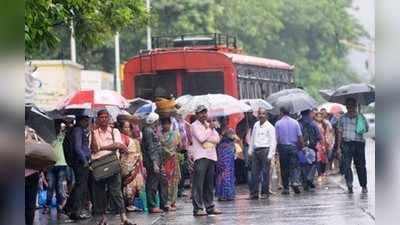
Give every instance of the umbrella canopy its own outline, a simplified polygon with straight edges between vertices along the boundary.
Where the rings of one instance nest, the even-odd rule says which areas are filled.
[[[129,106],[127,110],[128,112],[132,114],[136,112],[140,107],[147,104],[152,103],[152,101],[141,98],[134,98],[136,99],[128,100],[129,104]]]
[[[328,113],[335,114],[339,114],[341,111],[345,113],[347,112],[346,106],[342,105],[343,104],[327,102],[319,106],[318,107],[319,110],[323,108],[325,108],[326,109]]]
[[[363,83],[359,84],[351,84],[342,86],[336,89],[330,97],[329,100],[330,102],[334,102],[338,103],[345,104],[347,98],[352,98],[356,99],[357,103],[363,105],[367,105],[375,101],[375,86]]]
[[[278,109],[282,107],[284,107],[288,109],[290,113],[294,114],[302,111],[311,109],[315,108],[319,105],[318,104],[312,97],[307,94],[303,93],[293,93],[283,96],[279,97],[275,102],[274,106]]]
[[[113,122],[116,122],[117,120],[118,115],[124,115],[131,116],[131,114],[125,110],[118,108],[120,107],[114,106],[105,106],[105,108],[108,112]]]
[[[212,117],[227,116],[233,114],[247,112],[251,110],[251,107],[248,105],[231,96],[223,94],[208,94],[206,95],[201,95],[186,97],[184,104],[182,103],[182,99],[177,99],[177,103],[181,105],[181,107],[177,112],[183,115],[193,114],[198,105],[202,105],[206,106],[208,110],[208,115]]]
[[[272,110],[273,108],[273,106],[269,103],[266,101],[262,99],[241,99],[240,101],[250,105],[250,106],[254,112],[258,111],[259,108],[264,108],[268,110]]]
[[[121,108],[129,108],[129,102],[122,96],[118,93],[114,91],[110,90],[87,90],[85,91],[78,91],[72,94],[65,99],[60,103],[58,104],[57,109],[87,108],[94,109],[108,105],[117,106]]]
[[[156,108],[156,104],[154,103],[149,103],[145,105],[144,105],[137,109],[135,113],[134,112],[134,116],[136,116],[140,118],[140,119],[144,119],[146,116],[152,112],[155,112]]]
[[[334,91],[335,90],[325,89],[324,90],[320,90],[319,92],[322,97],[326,100],[329,101],[330,98]]]
[[[26,105],[25,108],[25,124],[35,130],[39,136],[43,138],[46,142],[50,143],[54,141],[56,138],[56,133],[54,120],[43,111],[36,106],[34,105]]]
[[[307,94],[303,89],[295,88],[291,89],[285,89],[278,92],[272,94],[268,96],[269,97],[265,100],[269,103],[273,105],[274,105],[277,100],[281,97],[289,94],[293,94],[300,93]]]

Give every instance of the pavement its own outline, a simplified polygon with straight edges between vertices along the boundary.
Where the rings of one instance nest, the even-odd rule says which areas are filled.
[[[341,175],[329,176],[327,181],[323,183],[319,183],[315,191],[309,192],[303,192],[298,195],[292,193],[288,196],[281,195],[277,189],[276,180],[273,184],[273,191],[277,193],[269,197],[269,199],[257,200],[248,200],[248,190],[246,186],[237,186],[237,191],[236,200],[229,202],[216,202],[216,206],[223,211],[223,215],[217,215],[202,217],[193,217],[191,201],[186,198],[180,199],[177,204],[178,208],[177,212],[170,212],[161,214],[133,213],[129,213],[128,217],[139,225],[196,225],[211,224],[228,225],[241,224],[254,225],[259,224],[286,225],[290,224],[303,225],[370,225],[375,224],[375,141],[367,138],[366,153],[369,194],[362,194],[356,175],[354,181],[354,194],[347,194],[344,179]],[[64,217],[57,221],[54,210],[51,216],[41,214],[38,209],[36,224],[47,225],[59,224],[86,225],[90,225],[94,224],[93,220],[88,220],[77,223],[66,223]],[[115,215],[108,215],[110,225],[119,225],[119,216]]]

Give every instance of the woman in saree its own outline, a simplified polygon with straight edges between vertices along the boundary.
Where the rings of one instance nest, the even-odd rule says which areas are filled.
[[[320,112],[316,112],[315,117],[315,121],[316,123],[322,138],[320,142],[318,142],[316,147],[317,149],[318,181],[321,182],[321,181],[326,179],[326,167],[328,162],[328,158],[327,154],[329,149],[332,144],[333,140],[331,137],[332,137],[332,131],[333,133],[332,126],[325,119],[324,121],[323,114]]]
[[[218,159],[216,165],[216,183],[215,188],[216,186],[215,194],[219,201],[229,201],[234,200],[235,196],[235,172],[234,174],[235,166],[235,133],[232,129],[228,129],[224,132],[222,132],[222,137],[217,147],[217,155]]]
[[[123,180],[123,193],[125,198],[126,204],[126,211],[131,212],[137,210],[133,205],[133,201],[137,193],[138,193],[144,189],[144,173],[141,150],[139,142],[137,139],[132,138],[132,127],[129,121],[125,120],[119,123],[119,128],[121,133],[121,137],[124,144],[128,147],[128,151],[120,156],[121,166],[122,171],[121,173]]]
[[[162,131],[161,142],[162,147],[163,151],[163,168],[166,174],[168,182],[168,205],[170,206],[169,211],[176,211],[176,203],[178,191],[178,187],[181,177],[179,161],[178,156],[178,147],[180,143],[180,137],[178,132],[171,129],[171,120],[169,116],[165,118],[161,118]]]

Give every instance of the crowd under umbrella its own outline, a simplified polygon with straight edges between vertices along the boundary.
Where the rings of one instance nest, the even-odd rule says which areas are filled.
[[[356,84],[351,84],[342,86],[338,88],[331,94],[327,100],[331,102],[335,102],[337,103],[344,104],[346,103],[346,99],[351,98],[355,99],[359,105],[368,105],[375,101],[375,87],[372,85],[363,83],[360,83]]]
[[[31,104],[27,105],[25,105],[25,125],[26,125],[35,130],[38,135],[43,138],[46,142],[50,143],[54,141],[56,138],[55,123],[53,119],[44,111],[39,108],[35,105]]]
[[[282,107],[286,108],[292,114],[298,113],[302,111],[309,110],[316,108],[318,105],[317,101],[312,98],[312,97],[305,93],[291,93],[286,95],[285,95],[278,98],[273,105],[274,105],[275,109],[280,109]],[[274,110],[273,114],[274,113],[278,112]]]
[[[294,88],[290,89],[285,89],[271,94],[267,97],[266,101],[271,104],[274,105],[275,103],[280,97],[285,96],[289,94],[294,94],[298,93],[307,94],[303,89],[297,88]]]
[[[249,105],[250,105],[251,109],[252,107],[253,112],[259,111],[257,110],[260,108],[265,108],[267,110],[272,110],[273,108],[273,106],[269,103],[266,101],[262,99],[241,99],[240,101],[245,103]]]
[[[233,114],[246,112],[251,111],[251,107],[245,103],[240,101],[232,96],[223,94],[209,94],[205,95],[188,96],[184,98],[185,102],[178,98],[177,103],[182,106],[177,112],[184,115],[194,114],[195,110],[199,105],[203,105],[207,107],[209,116],[212,117],[228,116]]]

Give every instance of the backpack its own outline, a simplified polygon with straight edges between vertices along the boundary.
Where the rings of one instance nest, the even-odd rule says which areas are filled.
[[[71,167],[74,163],[76,160],[76,154],[73,148],[73,138],[72,134],[73,128],[67,128],[65,136],[63,143],[63,149],[64,155],[67,165]]]
[[[304,142],[306,146],[315,150],[318,142],[318,138],[319,134],[314,127],[310,125],[310,124],[303,121],[301,121],[302,132],[303,136]]]

